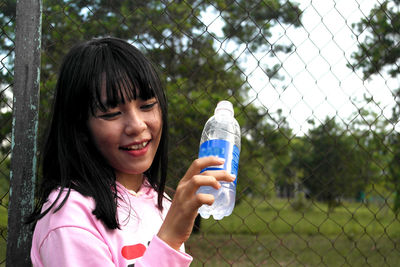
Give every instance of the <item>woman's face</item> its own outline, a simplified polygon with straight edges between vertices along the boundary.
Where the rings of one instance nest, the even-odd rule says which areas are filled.
[[[162,118],[160,106],[156,98],[146,100],[138,99],[119,104],[114,108],[110,108],[104,112],[97,110],[94,116],[89,116],[88,126],[95,144],[104,157],[108,162],[116,171],[117,180],[132,175],[141,175],[150,168],[156,153],[160,140],[162,132]]]

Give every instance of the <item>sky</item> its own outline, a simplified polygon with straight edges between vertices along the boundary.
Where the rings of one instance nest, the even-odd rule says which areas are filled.
[[[306,121],[313,119],[317,125],[327,117],[336,116],[338,120],[347,123],[353,120],[360,107],[375,111],[381,119],[389,119],[395,102],[393,93],[399,86],[399,79],[376,75],[371,80],[363,81],[361,72],[354,72],[345,65],[349,62],[354,62],[351,58],[351,54],[357,50],[357,38],[352,31],[351,24],[359,21],[363,17],[368,15],[370,10],[380,0],[298,0],[300,7],[304,11],[302,21],[303,27],[295,28],[290,25],[277,25],[269,42],[283,42],[287,44],[294,43],[295,49],[291,54],[281,54],[276,58],[272,58],[260,53],[252,55],[245,53],[246,47],[226,42],[221,45],[224,50],[234,54],[242,60],[241,66],[247,77],[251,90],[249,101],[253,101],[275,117],[280,108],[296,135],[304,135],[312,126]],[[279,74],[285,77],[282,81],[270,81],[261,68],[265,64],[271,65],[273,63],[283,64]],[[221,27],[221,21],[217,18],[218,14],[210,12],[205,18],[205,24],[218,35]],[[374,98],[369,104],[363,100],[364,96]],[[395,125],[397,132],[400,127]],[[366,37],[361,34],[360,39]]]

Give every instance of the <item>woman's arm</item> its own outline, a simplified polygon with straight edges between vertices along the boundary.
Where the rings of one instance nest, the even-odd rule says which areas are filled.
[[[162,267],[178,267],[189,266],[192,261],[192,257],[186,253],[176,250],[171,247],[157,236],[155,236],[150,243],[150,244],[143,256],[136,261],[135,267],[149,267],[153,266]]]

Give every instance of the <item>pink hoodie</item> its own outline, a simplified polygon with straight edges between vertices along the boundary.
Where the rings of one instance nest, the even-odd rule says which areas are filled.
[[[93,198],[83,196],[72,189],[66,204],[55,214],[51,211],[37,223],[33,237],[31,253],[32,266],[83,266],[87,267],[94,266],[119,266],[123,267],[132,266],[138,267],[143,266],[189,266],[192,260],[191,256],[185,253],[182,245],[181,252],[173,249],[160,239],[156,235],[170,206],[170,202],[164,198],[164,211],[160,212],[157,207],[157,192],[145,181],[138,193],[130,192],[120,184],[117,184],[119,198],[118,216],[121,229],[110,230],[92,214],[95,204]],[[55,200],[59,191],[52,192],[49,196],[49,201],[45,203],[43,210],[49,207]],[[66,194],[66,189],[62,194],[58,204]]]

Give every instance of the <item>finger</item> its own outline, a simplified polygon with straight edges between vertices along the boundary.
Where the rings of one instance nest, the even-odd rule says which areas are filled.
[[[200,173],[201,170],[205,168],[210,166],[221,165],[224,163],[224,159],[222,159],[217,157],[209,156],[211,157],[207,157],[199,158],[193,161],[193,162],[186,173],[183,179],[189,179],[195,175]]]
[[[200,186],[210,186],[218,190],[221,186],[221,185],[214,176],[199,175],[195,175],[192,180],[194,185],[193,191],[197,191]]]
[[[208,205],[212,205],[214,203],[215,199],[213,195],[209,194],[199,193],[198,195],[197,193],[198,204],[199,202],[198,208],[204,204]]]
[[[224,170],[209,170],[202,173],[200,174],[207,176],[211,176],[215,177],[216,180],[219,181],[233,182],[236,179],[235,176],[234,176],[228,172]]]

